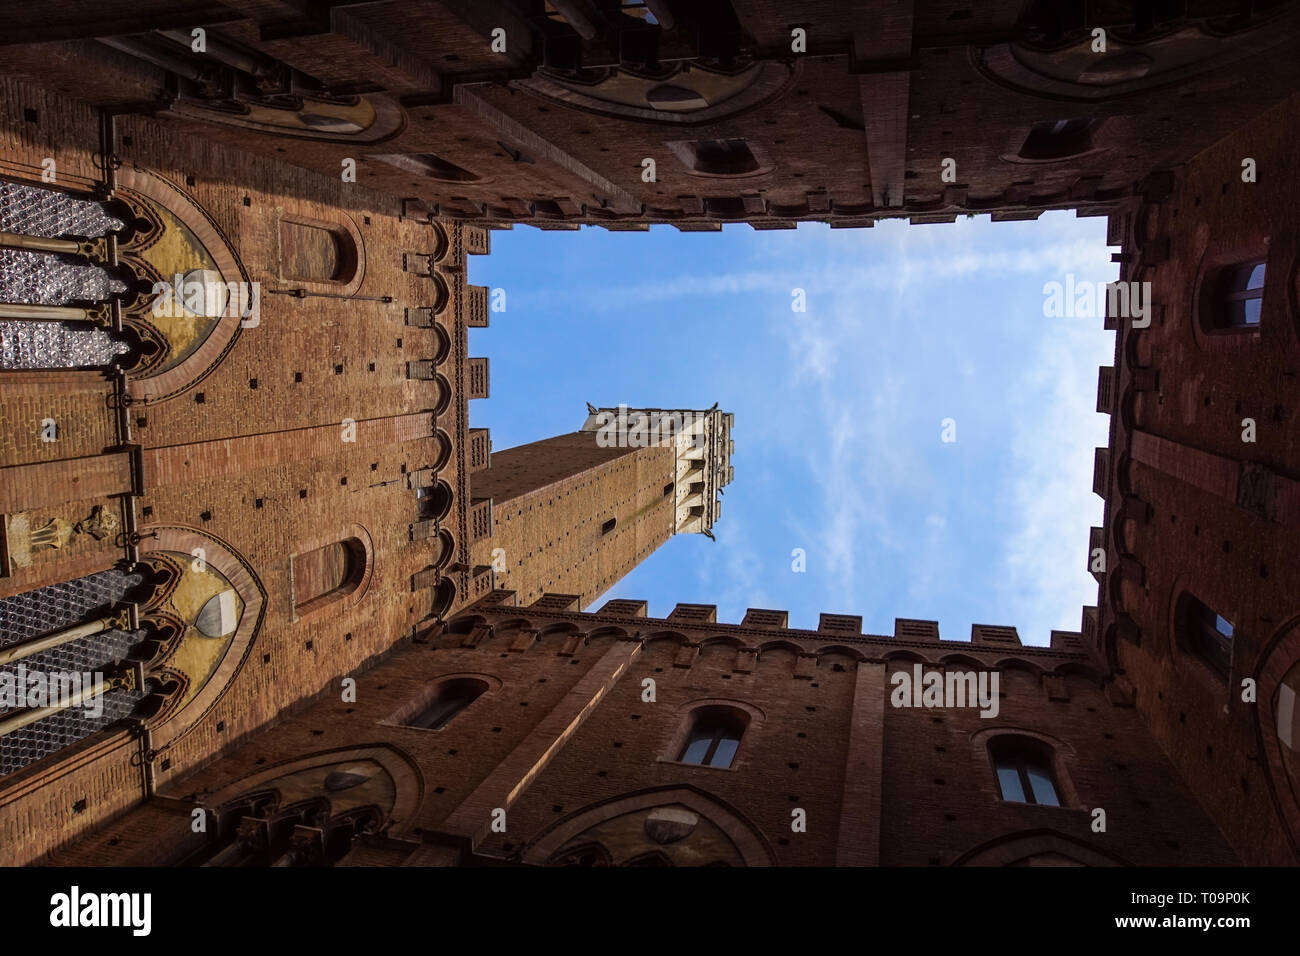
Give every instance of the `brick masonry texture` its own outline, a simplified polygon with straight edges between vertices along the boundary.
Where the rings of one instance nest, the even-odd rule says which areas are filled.
[[[405,360],[434,352],[434,331],[404,326],[402,304],[432,302],[431,281],[401,270],[405,250],[433,250],[432,225],[400,218],[399,203],[362,190],[350,193],[310,172],[272,165],[214,144],[177,137],[145,120],[120,120],[118,135],[124,158],[181,188],[210,215],[220,235],[228,238],[251,280],[263,285],[260,325],[242,330],[227,355],[191,388],[168,400],[138,402],[130,407],[131,440],[141,446],[142,487],[133,500],[139,528],[146,539],[155,527],[185,527],[229,545],[252,567],[269,598],[256,640],[217,705],[155,760],[159,782],[189,769],[350,669],[386,650],[430,611],[427,596],[410,592],[411,575],[426,566],[428,545],[410,540],[409,527],[420,515],[404,473],[427,466],[437,454],[433,439],[435,384],[404,379]],[[108,402],[113,387],[99,371],[4,374],[5,467],[0,469],[0,509],[38,524],[51,517],[80,521],[93,505],[137,487]],[[276,222],[285,211],[331,222],[349,218],[361,233],[365,276],[357,294],[393,296],[394,304],[269,295],[269,290],[295,285],[280,278]],[[336,540],[353,525],[369,530],[374,568],[363,603],[341,613],[294,621],[290,582],[291,555]],[[102,777],[89,770],[42,790],[5,790],[3,814],[24,814],[33,799],[61,806],[29,839],[6,843],[7,853],[39,853],[129,802],[139,798],[140,775],[124,778],[105,763]],[[67,550],[41,553],[26,574],[27,588],[113,565],[123,550],[83,537]],[[4,101],[10,128],[23,129],[25,104],[50,100],[26,89]],[[37,144],[5,157],[11,166],[38,170],[43,150]],[[38,445],[39,421],[48,415],[60,424],[59,442]],[[464,401],[455,401],[443,427],[464,433]],[[464,490],[454,455],[440,476]],[[459,314],[454,293],[438,320],[447,323]],[[463,356],[464,327],[448,327]],[[354,439],[343,440],[346,419],[356,421]],[[58,107],[43,114],[56,122]]]
[[[1300,103],[1293,97],[1178,168],[1167,197],[1136,205],[1114,218],[1128,248],[1145,249],[1167,239],[1170,258],[1150,265],[1140,253],[1124,265],[1127,276],[1150,282],[1154,314],[1151,329],[1121,328],[1116,340],[1121,392],[1112,420],[1107,516],[1108,567],[1115,570],[1103,580],[1100,650],[1138,690],[1137,703],[1156,739],[1186,780],[1199,781],[1200,799],[1246,858],[1266,864],[1294,864],[1295,830],[1264,795],[1275,788],[1292,789],[1269,765],[1269,745],[1259,736],[1272,723],[1261,706],[1278,690],[1262,680],[1272,656],[1295,626],[1295,595],[1300,592],[1300,571],[1293,554],[1298,517],[1280,507],[1300,474],[1300,421],[1296,414],[1296,372],[1300,349],[1294,278],[1288,270],[1297,253],[1291,210],[1297,199],[1297,176],[1290,135],[1300,117]],[[1267,283],[1257,332],[1215,334],[1204,330],[1207,307],[1197,296],[1215,265],[1266,256]],[[1229,678],[1215,675],[1188,647],[1179,620],[1179,598],[1189,593],[1234,624]],[[1242,182],[1242,161],[1250,156],[1264,172],[1257,183]],[[1138,641],[1123,638],[1115,624],[1125,614],[1138,625]],[[1258,496],[1247,492],[1244,468],[1264,475]],[[1242,681],[1259,681],[1258,702],[1243,701]],[[1257,424],[1257,441],[1242,441],[1246,418]],[[1159,381],[1151,390],[1138,388],[1154,369]],[[1126,494],[1153,507],[1121,506]],[[1145,451],[1159,441],[1159,456]]]
[[[675,459],[671,448],[599,448],[594,432],[576,432],[492,454],[491,468],[472,476],[473,494],[493,500],[493,532],[491,538],[474,543],[477,564],[492,565],[494,552],[504,570],[497,576],[498,586],[516,590],[521,603],[531,603],[547,592],[580,594],[583,608],[591,603],[672,535],[675,516],[673,499],[663,494],[664,485],[672,484]],[[612,531],[602,530],[612,520]]]
[[[1151,4],[1083,4],[1080,23],[1052,23],[1043,4],[943,0],[860,4],[668,1],[679,27],[663,31],[585,3],[598,35],[585,41],[557,13],[540,32],[506,0],[333,5],[327,14],[290,0],[142,0],[121,11],[89,0],[10,0],[0,12],[0,177],[35,185],[53,158],[59,189],[157,204],[171,219],[153,254],[203,248],[225,278],[261,285],[259,323],[227,322],[166,374],[98,369],[0,372],[0,599],[112,567],[184,568],[198,548],[242,602],[243,615],[185,707],[165,678],[148,687],[157,706],[0,779],[0,863],[120,865],[242,860],[421,866],[586,863],[802,865],[1294,865],[1300,857],[1296,524],[1300,524],[1295,130],[1300,127],[1300,3],[1238,17],[1235,2],[1192,0],[1154,23]],[[491,453],[486,429],[468,429],[468,399],[489,395],[488,361],[469,357],[467,328],[488,324],[488,290],[467,284],[467,256],[489,253],[492,226],[719,229],[723,221],[786,229],[802,219],[865,227],[885,217],[1031,219],[1054,207],[1105,217],[1123,279],[1152,282],[1152,325],[1110,316],[1117,352],[1097,397],[1112,424],[1093,479],[1106,513],[1087,546],[1104,551],[1097,602],[1046,648],[1023,646],[1013,628],[975,626],[970,642],[941,639],[933,622],[898,619],[893,636],[861,634],[861,617],[828,612],[816,632],[789,628],[781,609],[751,609],[744,624],[717,623],[713,605],[681,605],[660,621],[641,602],[598,599],[674,532],[671,449],[601,449],[581,431]],[[999,674],[998,716],[967,707],[892,707],[891,688],[915,668]],[[1050,767],[1060,807],[1002,800],[993,751],[1010,739]],[[1266,260],[1259,328],[1228,331],[1215,326],[1220,269]],[[693,721],[719,713],[744,729],[728,768],[679,761]],[[1186,610],[1192,597],[1234,624],[1228,675],[1213,670]],[[291,76],[303,108],[278,111],[244,92]],[[213,44],[203,57],[152,32],[199,27]],[[290,841],[272,810],[324,805]],[[1087,48],[1094,27],[1106,29],[1117,59],[1097,59]],[[438,729],[422,727],[461,694],[474,698]],[[234,89],[249,113],[213,109],[217,91]],[[651,34],[664,72],[648,81],[644,50]],[[143,630],[158,638],[169,622],[150,609]],[[44,418],[58,422],[58,442],[39,440]],[[507,51],[490,49],[494,25],[507,30]],[[793,27],[807,29],[807,51],[790,49]],[[190,828],[196,808],[212,823],[206,837]],[[114,533],[88,532],[107,513]]]
[[[420,767],[424,794],[415,811],[388,833],[412,854],[428,839],[474,839],[474,854],[485,859],[525,859],[553,827],[591,806],[638,792],[684,788],[703,790],[732,810],[722,825],[757,832],[771,863],[821,865],[847,862],[944,866],[990,852],[1010,837],[1047,830],[1054,835],[1023,852],[1074,855],[1093,863],[1226,864],[1237,860],[1131,708],[1108,700],[1089,654],[1023,647],[1010,657],[961,642],[919,642],[869,636],[832,638],[812,632],[500,607],[478,613],[432,644],[408,646],[360,678],[356,703],[340,702],[334,692],[156,797],[153,805],[193,801],[259,769],[312,751],[345,754],[381,737]],[[1060,748],[1068,805],[1044,807],[1001,802],[982,737],[995,729],[1045,734]],[[1003,694],[998,719],[985,721],[975,710],[891,708],[883,675],[911,670],[914,661],[947,668],[999,667]],[[736,761],[728,770],[680,764],[674,746],[691,703],[716,700],[747,704],[760,715],[747,731]],[[189,817],[178,815],[162,837],[137,830],[133,814],[53,858],[55,862],[81,863],[111,841],[125,864],[165,862],[184,839]],[[439,676],[479,675],[493,686],[441,731],[394,726]],[[873,757],[884,786],[867,793],[846,786],[852,765]],[[538,730],[550,740],[603,690],[558,751],[539,763]],[[492,625],[495,633],[472,648],[460,647],[470,623]],[[1107,807],[1112,823],[1104,835],[1090,831],[1090,810]],[[863,700],[875,706],[877,719],[852,727],[852,715]],[[790,832],[791,809],[807,811],[807,833]],[[506,809],[506,832],[489,832],[491,812]],[[700,648],[689,668],[674,665],[683,646]],[[510,650],[519,633],[541,632],[522,652]],[[856,847],[851,836],[860,830],[878,834],[878,841]],[[534,779],[511,801],[509,788],[531,772]],[[643,700],[643,680],[657,682],[655,702]],[[1061,688],[1049,699],[1047,675],[1061,675]],[[586,636],[572,654],[564,652],[574,632]],[[611,658],[626,666],[610,682]],[[801,679],[799,660],[812,662]]]

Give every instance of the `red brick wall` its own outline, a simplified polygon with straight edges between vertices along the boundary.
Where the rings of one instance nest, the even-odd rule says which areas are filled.
[[[356,703],[343,702],[335,690],[189,777],[166,784],[162,792],[179,797],[226,788],[252,772],[313,753],[338,752],[383,740],[418,766],[422,787],[414,817],[397,821],[387,835],[398,841],[474,839],[481,860],[525,859],[552,827],[604,802],[659,789],[687,788],[730,810],[718,819],[732,834],[751,834],[775,863],[821,865],[843,862],[946,866],[982,854],[1051,854],[1089,863],[1230,864],[1235,858],[1131,707],[1113,704],[1085,652],[1026,648],[1011,652],[956,642],[819,636],[812,632],[500,608],[480,612],[498,631],[472,647],[460,647],[465,633],[448,634],[429,646],[408,646],[359,678]],[[913,658],[960,669],[995,667],[1002,677],[1000,713],[990,721],[973,710],[899,709],[889,705],[885,672],[911,668]],[[1051,741],[1061,756],[1063,808],[1001,802],[985,740],[993,729],[1029,734]],[[736,701],[755,713],[730,770],[684,765],[675,762],[688,707],[704,701]],[[492,687],[438,732],[391,725],[441,675],[478,675]],[[93,835],[87,848],[117,838],[124,863],[156,860],[185,836],[181,825],[146,842],[131,816]],[[491,833],[487,823],[494,808],[506,809],[506,832]],[[806,811],[807,832],[792,832],[792,813]],[[1096,808],[1106,810],[1106,832],[1092,831]],[[642,699],[646,678],[655,680],[655,702]],[[83,849],[73,846],[58,860],[82,860]],[[539,628],[541,639],[519,642],[519,635]],[[576,645],[568,637],[574,629],[592,636]],[[1050,693],[1040,673],[1059,675]],[[858,763],[877,761],[876,779]]]
[[[151,397],[147,378],[130,408],[131,439],[142,446],[144,492],[134,502],[141,532],[168,526],[209,534],[243,559],[267,596],[259,628],[223,695],[207,713],[185,713],[175,719],[188,727],[153,764],[160,784],[189,772],[282,712],[400,642],[429,611],[429,594],[411,592],[411,578],[430,562],[432,545],[411,539],[410,526],[421,516],[405,474],[430,465],[439,450],[433,439],[435,384],[405,379],[406,360],[436,354],[436,331],[405,326],[404,306],[434,302],[432,280],[402,270],[403,253],[435,246],[431,225],[401,217],[398,201],[207,141],[179,137],[143,117],[119,118],[117,147],[125,163],[168,181],[211,219],[213,237],[226,237],[251,280],[262,283],[260,324],[241,330],[231,346],[198,380],[172,398]],[[60,442],[36,448],[33,428],[6,428],[0,455],[0,508],[29,507],[34,521],[54,514],[37,506],[50,497],[83,499],[63,517],[78,521],[108,495],[132,491],[127,454],[100,455],[119,441],[108,400],[115,387],[98,374],[6,375],[0,401],[6,421],[51,409],[60,426]],[[3,814],[25,820],[39,808],[57,823],[5,844],[9,861],[31,860],[142,797],[142,777],[88,769],[75,777],[58,773],[62,753],[31,768],[47,775],[47,786],[31,791],[0,780]],[[284,214],[349,223],[360,234],[364,274],[352,291],[392,302],[273,295],[270,291],[304,284],[279,278],[278,222]],[[364,596],[326,613],[295,620],[290,555],[350,536],[357,525],[366,530],[374,554]],[[60,168],[78,169],[77,158],[96,147],[84,130],[98,128],[73,105],[29,88],[13,87],[0,112],[4,169],[37,168],[47,148],[38,137],[72,119],[82,126],[61,142]],[[461,450],[439,474],[453,487],[454,508],[446,523],[464,560],[468,557],[465,473],[463,254],[449,265],[451,300],[438,319],[450,331],[454,353],[439,370],[452,382],[453,406],[438,421]],[[55,570],[34,568],[27,579],[0,583],[8,593],[108,566],[124,553],[111,537],[94,549],[79,542]],[[42,107],[36,124],[23,117],[29,103]],[[345,431],[345,419],[355,419],[355,441]],[[456,602],[466,600],[465,576]]]
[[[1140,632],[1140,645],[1114,637],[1107,646],[1137,691],[1137,705],[1159,743],[1245,861],[1264,864],[1295,863],[1295,837],[1282,828],[1268,792],[1290,784],[1270,777],[1259,745],[1260,704],[1242,700],[1242,680],[1258,678],[1263,654],[1296,615],[1300,570],[1294,559],[1295,519],[1278,501],[1261,513],[1237,504],[1244,464],[1268,470],[1282,493],[1300,477],[1300,427],[1295,376],[1300,349],[1291,267],[1298,252],[1294,213],[1300,196],[1293,172],[1292,131],[1300,120],[1300,100],[1294,97],[1197,156],[1178,171],[1170,196],[1137,209],[1126,244],[1132,250],[1167,239],[1169,259],[1150,266],[1141,256],[1125,265],[1126,278],[1151,281],[1155,312],[1150,329],[1131,329],[1122,321],[1117,356],[1124,410],[1112,416],[1112,463],[1131,455],[1133,464],[1111,476],[1108,516],[1111,569],[1124,551],[1142,578],[1103,582],[1103,634],[1119,613],[1130,615]],[[1215,337],[1198,330],[1200,279],[1215,262],[1266,253],[1269,261],[1259,333]],[[1187,591],[1234,624],[1231,676],[1225,683],[1179,643],[1175,613],[1179,596]],[[1149,522],[1134,510],[1120,515],[1121,479],[1129,481],[1131,493],[1153,507]],[[1139,393],[1131,389],[1137,367],[1155,370],[1159,386]],[[1250,156],[1258,165],[1258,183],[1242,182],[1242,161]],[[1255,419],[1257,441],[1242,442],[1244,418]]]
[[[515,590],[521,604],[530,604],[546,592],[580,594],[583,606],[590,604],[671,536],[675,520],[673,498],[663,496],[663,485],[673,482],[674,454],[670,448],[599,448],[595,432],[575,432],[492,454],[490,468],[471,477],[473,495],[493,498],[493,537],[474,543],[476,564],[493,565],[495,551],[504,570],[497,573],[495,586]],[[601,529],[610,518],[616,522],[612,531],[604,534]]]

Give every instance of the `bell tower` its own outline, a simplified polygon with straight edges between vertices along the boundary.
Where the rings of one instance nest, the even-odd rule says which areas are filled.
[[[474,563],[494,568],[494,587],[515,590],[520,606],[530,604],[546,593],[573,595],[578,608],[586,608],[675,533],[698,533],[710,536],[720,513],[720,492],[733,478],[731,429],[735,416],[717,409],[630,409],[625,406],[598,408],[589,405],[587,418],[580,430],[491,454],[489,467],[472,475],[472,490],[475,500],[491,499],[492,534],[473,543]]]

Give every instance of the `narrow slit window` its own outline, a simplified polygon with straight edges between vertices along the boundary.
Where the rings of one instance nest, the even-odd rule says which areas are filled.
[[[1183,596],[1180,618],[1180,643],[1183,648],[1198,658],[1219,678],[1226,681],[1230,672],[1234,632],[1235,628],[1229,620],[1191,594]]]

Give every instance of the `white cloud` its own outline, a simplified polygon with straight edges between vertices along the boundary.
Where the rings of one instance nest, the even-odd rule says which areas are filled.
[[[1056,331],[1043,342],[1034,362],[1020,377],[1020,388],[1033,402],[1016,416],[1014,474],[1007,506],[1018,519],[1011,537],[1005,543],[1001,558],[1004,571],[1001,599],[1019,609],[1022,638],[1029,643],[1047,643],[1051,629],[1078,630],[1081,605],[1096,603],[1096,582],[1086,570],[1089,526],[1100,524],[1103,503],[1090,489],[1094,447],[1107,444],[1107,417],[1095,412],[1096,368],[1112,361],[1113,335],[1100,336],[1089,320],[1057,320]]]
[[[1106,443],[1106,417],[1094,412],[1096,366],[1112,362],[1113,341],[1094,319],[1048,319],[1038,311],[1042,281],[1070,274],[1104,281],[1116,271],[1094,221],[1050,214],[1038,223],[989,224],[961,220],[947,227],[887,223],[856,234],[802,229],[785,246],[759,234],[751,248],[767,250],[713,275],[665,274],[613,288],[565,290],[566,304],[615,311],[631,299],[698,314],[748,308],[734,318],[735,339],[761,334],[777,344],[778,371],[735,384],[736,396],[769,413],[762,422],[738,417],[737,450],[743,455],[762,442],[742,480],[769,491],[761,513],[728,507],[717,543],[693,540],[689,589],[719,608],[719,619],[735,620],[749,606],[789,607],[795,626],[802,598],[818,610],[864,614],[868,628],[887,627],[894,617],[944,617],[960,606],[965,620],[944,620],[946,637],[962,637],[971,622],[1015,625],[1029,643],[1046,643],[1051,628],[1077,629],[1080,605],[1096,601],[1095,583],[1086,570],[1088,526],[1099,522],[1102,502],[1090,493],[1093,446]],[[953,400],[961,439],[936,458],[940,420]],[[807,575],[791,572],[789,550],[807,550]],[[790,311],[790,292],[797,287],[807,290],[808,312]],[[1020,395],[1007,410],[1006,393]]]
[[[811,310],[817,297],[848,294],[861,301],[876,302],[885,288],[901,297],[918,283],[978,276],[1082,272],[1109,264],[1109,250],[1095,241],[1082,238],[1062,238],[1048,243],[1030,242],[1018,249],[980,248],[978,240],[987,236],[989,225],[960,220],[952,225],[911,226],[893,221],[883,223],[846,247],[829,231],[799,230],[803,244],[798,259],[808,267],[753,269],[710,275],[683,274],[662,276],[651,281],[604,288],[564,290],[564,294],[594,309],[619,310],[626,301],[653,302],[766,291],[788,303],[793,288],[804,288],[808,294]],[[1060,219],[1062,233],[1069,231],[1074,219]],[[910,254],[918,244],[927,250],[921,257]],[[882,235],[889,244],[882,248]]]

